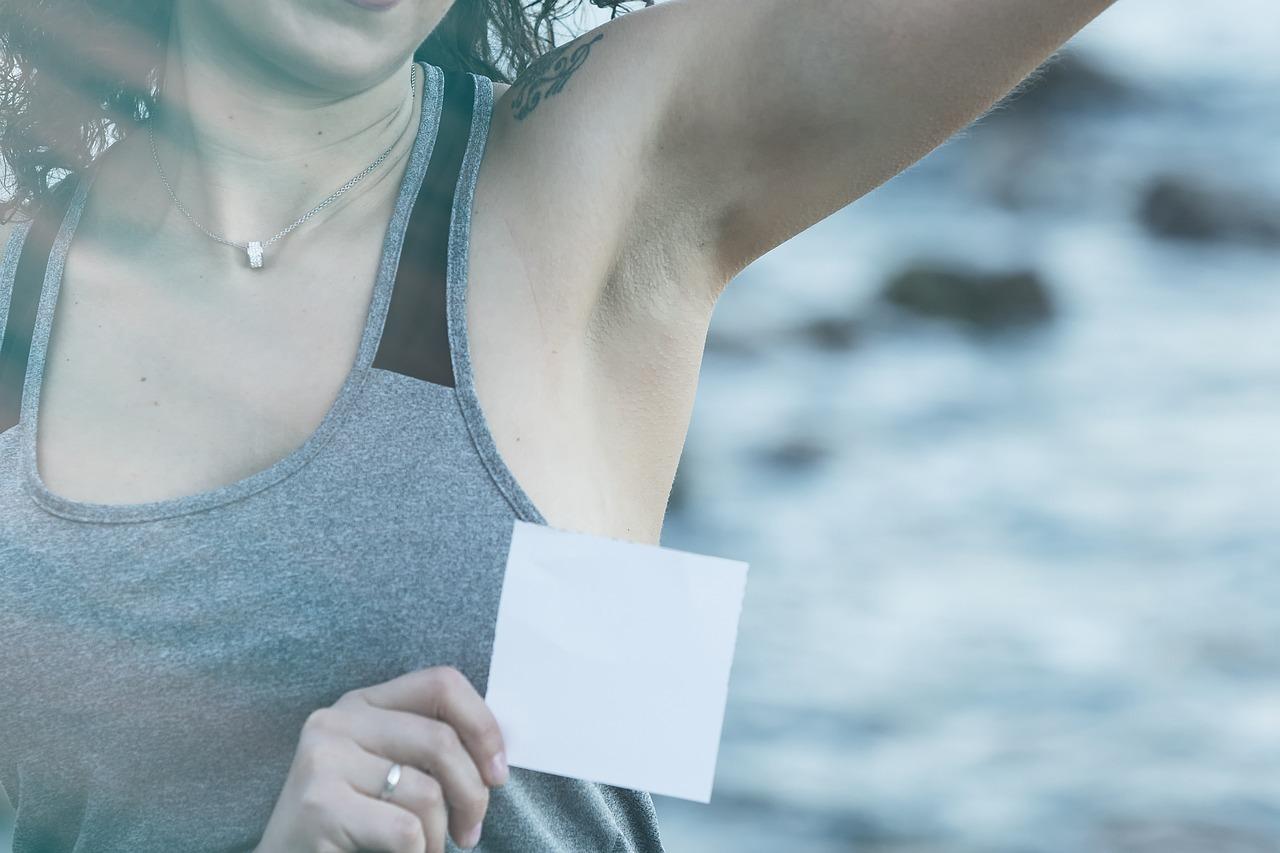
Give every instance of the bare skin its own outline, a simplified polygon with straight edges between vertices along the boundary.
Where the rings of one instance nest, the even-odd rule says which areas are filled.
[[[510,88],[501,84],[474,200],[468,315],[477,392],[501,454],[551,525],[656,543],[690,416],[709,319],[723,287],[748,263],[898,173],[987,109],[1110,2],[994,0],[961,5],[945,0],[846,3],[835,0],[675,0],[619,17],[564,46]],[[388,70],[366,69],[372,92],[351,124],[360,152],[295,149],[290,160],[241,175],[207,146],[207,171],[188,178],[189,204],[270,234],[399,137],[393,158],[338,206],[269,251],[270,282],[178,217],[158,184],[142,133],[125,140],[96,186],[68,259],[42,393],[37,461],[47,487],[66,498],[128,504],[204,491],[247,477],[294,450],[318,426],[354,360],[382,238],[417,117],[393,111],[406,91],[408,59]],[[552,86],[534,79],[576,51],[575,67]],[[449,4],[426,0],[419,11],[428,31]],[[254,186],[286,181],[292,195],[264,194]],[[230,122],[202,129],[241,143]],[[122,217],[118,200],[129,199],[133,218]],[[310,167],[323,176],[300,186]],[[246,227],[223,229],[244,240]],[[240,123],[269,119],[249,112]]]

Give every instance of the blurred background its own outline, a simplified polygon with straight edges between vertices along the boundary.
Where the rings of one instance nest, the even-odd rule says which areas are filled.
[[[753,264],[731,284],[716,310],[689,436],[662,544],[751,563],[711,804],[655,797],[668,853],[874,851],[878,853],[1257,853],[1280,850],[1280,202],[1280,6],[1272,0],[1122,0],[1071,41],[1028,85],[911,169]]]

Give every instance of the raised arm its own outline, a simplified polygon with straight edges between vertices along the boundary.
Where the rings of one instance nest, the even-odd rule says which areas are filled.
[[[717,287],[756,258],[888,180],[933,150],[999,101],[1114,0],[671,0],[618,18],[599,50],[616,54],[607,61],[634,70],[633,85],[650,90],[635,101],[653,114],[645,164],[654,196],[644,207],[694,219],[688,233],[699,234]]]

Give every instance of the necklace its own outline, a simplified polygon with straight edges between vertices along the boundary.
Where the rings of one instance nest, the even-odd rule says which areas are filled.
[[[389,155],[399,141],[394,142],[371,163],[314,207],[285,228],[266,240],[242,242],[232,241],[210,231],[197,221],[177,197],[161,165],[156,147],[152,120],[149,116],[147,126],[152,156],[162,181],[171,199],[180,212],[197,228],[216,241],[246,251],[250,268],[260,270],[263,266],[265,249],[307,221],[349,190],[375,170]],[[413,62],[410,71],[410,104],[416,93],[415,80],[417,63]]]

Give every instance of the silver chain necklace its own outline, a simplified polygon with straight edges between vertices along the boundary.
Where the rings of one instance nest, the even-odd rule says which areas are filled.
[[[197,221],[177,197],[161,165],[157,152],[152,120],[149,116],[147,126],[152,156],[162,181],[171,199],[180,212],[199,229],[214,240],[246,251],[251,269],[259,269],[263,267],[265,249],[307,221],[349,190],[375,170],[389,155],[399,142],[394,142],[364,169],[291,224],[265,241],[236,242],[211,232]],[[413,62],[410,71],[410,105],[416,94],[415,82],[417,62]]]

